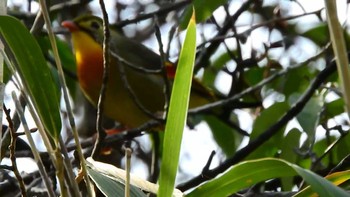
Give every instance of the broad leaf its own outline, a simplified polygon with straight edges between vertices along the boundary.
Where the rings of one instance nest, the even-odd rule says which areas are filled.
[[[256,119],[253,125],[253,130],[251,134],[251,139],[249,140],[252,140],[256,138],[275,123],[288,111],[289,107],[287,103],[285,102],[279,102],[281,103],[276,103],[271,106],[263,111],[261,113]],[[283,132],[281,132],[285,129],[283,128],[279,132],[274,135],[270,140],[266,142],[255,151],[247,157],[249,158],[247,159],[253,159],[265,157],[271,157],[275,154],[279,147],[283,139]]]
[[[1,37],[5,43],[6,51],[12,62],[15,66],[26,89],[37,111],[39,116],[45,127],[45,128],[54,139],[58,139],[61,128],[61,120],[59,110],[59,90],[55,83],[50,70],[47,65],[38,43],[36,41],[22,23],[13,17],[5,16],[0,16],[0,29]]]

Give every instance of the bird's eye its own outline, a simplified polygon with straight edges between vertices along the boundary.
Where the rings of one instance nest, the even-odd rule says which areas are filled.
[[[100,28],[100,25],[95,21],[93,21],[90,26],[94,29],[96,29],[96,30]]]

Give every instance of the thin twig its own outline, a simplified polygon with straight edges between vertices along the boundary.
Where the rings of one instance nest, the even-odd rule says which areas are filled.
[[[133,90],[129,83],[126,75],[125,66],[121,60],[117,57],[116,56],[116,61],[120,72],[120,76],[122,80],[124,88],[128,91],[130,98],[133,100],[137,107],[149,117],[152,119],[159,121],[161,121],[164,119],[159,117],[158,117],[151,111],[144,106],[139,99],[136,94]],[[127,64],[126,66],[128,66]]]
[[[21,91],[21,93],[19,99],[20,107],[23,109],[24,106],[27,105],[28,109],[31,114],[33,119],[37,126],[40,134],[47,150],[47,151],[51,153],[54,152],[51,143],[47,134],[45,131],[43,124],[40,120],[37,113],[36,114],[35,108],[28,95],[29,95],[28,90],[27,84],[23,84],[14,65],[12,63],[9,58],[4,51],[0,51],[4,57],[4,59],[8,67],[11,72],[14,79],[14,83]],[[56,159],[54,154],[50,154],[50,156],[56,168]],[[15,118],[14,116],[14,122],[16,123]]]
[[[102,11],[103,17],[103,28],[104,32],[103,47],[103,75],[100,93],[98,102],[97,107],[97,118],[96,123],[97,137],[95,145],[93,149],[92,156],[93,159],[96,159],[101,150],[102,146],[101,145],[102,141],[106,138],[106,133],[103,128],[103,122],[104,104],[107,88],[107,84],[109,79],[110,67],[110,34],[109,25],[108,14],[106,10],[105,5],[103,0],[99,0],[100,7]]]
[[[215,157],[216,152],[214,151],[212,151],[205,166],[203,167],[202,172],[203,175],[207,173],[207,172],[210,168],[210,166],[212,162],[214,155]]]
[[[255,0],[249,0],[245,2],[244,2],[240,8],[227,20],[225,20],[225,24],[224,25],[220,30],[214,37],[220,37],[226,35],[228,31],[232,28],[237,20],[241,14],[249,8],[251,4],[255,2]],[[195,70],[197,70],[202,67],[206,67],[207,65],[205,64],[211,56],[214,53],[221,43],[221,41],[213,41],[208,47],[204,48],[202,52],[198,55],[198,58],[196,58]]]
[[[0,169],[8,170],[13,171],[13,167],[12,166],[4,165],[0,165]]]
[[[349,131],[347,132],[342,131],[342,130],[341,126],[336,126],[339,128],[332,128],[334,129],[338,129],[338,130],[341,134],[341,136],[327,147],[322,155],[318,158],[312,163],[311,170],[312,170],[321,162],[324,157],[331,153],[332,150],[334,150],[333,148],[341,142],[349,133]],[[326,130],[332,130],[330,129],[326,128],[328,129]],[[339,165],[341,163],[340,161]]]
[[[162,73],[162,75],[164,83],[164,95],[165,99],[164,106],[164,110],[165,114],[164,115],[164,119],[166,119],[169,105],[170,96],[171,92],[171,88],[170,85],[166,68],[166,62],[167,62],[165,53],[164,53],[162,41],[161,36],[161,34],[158,23],[158,19],[155,15],[156,26],[155,24],[155,34],[158,42],[160,55],[160,59],[162,68],[161,67]],[[174,65],[168,65],[171,66],[176,66]]]
[[[3,109],[6,116],[6,118],[8,122],[10,130],[11,140],[9,147],[10,151],[10,158],[12,166],[12,170],[14,173],[19,184],[22,196],[27,196],[25,185],[23,180],[18,170],[17,165],[15,153],[16,143],[17,135],[15,131],[13,126],[14,126],[10,116],[10,110],[6,108],[6,107],[3,103]]]
[[[73,169],[73,167],[70,160],[68,153],[67,148],[63,141],[62,137],[60,136],[59,140],[61,151],[62,149],[63,159],[64,165],[66,169]],[[67,173],[68,177],[69,177],[67,181],[68,182],[70,187],[69,188],[72,194],[77,197],[81,196],[79,192],[79,188],[77,183],[75,180],[74,173]]]
[[[58,71],[58,77],[61,85],[66,108],[67,109],[69,122],[72,129],[74,138],[77,145],[77,151],[80,158],[82,170],[86,175],[85,180],[86,178],[86,184],[88,191],[89,196],[92,196],[91,192],[92,190],[85,166],[85,162],[82,151],[81,147],[79,145],[79,139],[75,123],[71,105],[70,103],[69,96],[63,70],[58,51],[56,41],[51,25],[50,19],[46,5],[46,1],[40,0],[40,6],[41,10],[47,29],[50,42],[54,56]],[[74,172],[70,165],[66,165],[66,172],[70,174],[69,177],[74,177]],[[64,181],[60,179],[64,177],[59,177],[57,178],[60,180],[61,188],[61,192],[65,192],[65,186]],[[57,157],[57,162],[64,163],[62,157],[61,152],[56,153]],[[56,166],[57,171],[62,167],[62,172],[58,171],[60,174],[62,176],[64,175],[64,165],[60,166]],[[59,140],[55,139],[56,146],[59,147]],[[61,147],[61,151],[66,151],[65,147]],[[69,181],[73,184],[76,184],[73,179]],[[76,189],[79,187],[76,185],[71,188]],[[78,191],[76,191],[73,193],[80,195]],[[68,156],[67,152],[63,153]]]
[[[232,38],[236,37],[240,38],[241,37],[245,37],[251,33],[253,31],[261,27],[265,27],[269,25],[270,24],[279,22],[284,21],[295,19],[301,17],[310,15],[319,14],[323,9],[322,7],[322,9],[307,13],[291,16],[279,18],[275,18],[253,25],[248,29],[240,33],[235,33],[232,35],[218,35],[213,37],[213,38],[201,43],[198,47],[202,47],[209,43],[221,41]],[[240,26],[235,26],[238,27]]]
[[[248,88],[237,94],[232,96],[232,97],[214,102],[195,108],[189,110],[189,115],[208,112],[215,108],[220,107],[231,104],[241,98],[245,95],[255,91],[261,88],[268,83],[285,74],[292,70],[299,68],[319,58],[329,46],[328,44],[324,49],[314,56],[304,61],[293,66],[290,66],[266,78],[258,83],[254,86]]]
[[[45,170],[45,168],[42,161],[38,151],[35,144],[34,140],[30,133],[28,125],[24,115],[23,109],[19,102],[15,93],[13,91],[12,93],[12,97],[15,103],[16,109],[17,112],[20,118],[28,140],[30,146],[33,154],[34,156],[34,161],[35,159],[37,165],[43,181],[46,187],[48,194],[50,197],[54,197],[55,195],[50,181],[48,175]]]
[[[139,22],[147,19],[155,17],[153,16],[158,16],[166,14],[174,10],[176,10],[180,9],[185,6],[191,3],[193,1],[191,0],[184,0],[186,1],[182,1],[165,6],[158,10],[157,11],[145,14],[141,14],[136,17],[136,18],[128,20],[124,20],[115,24],[115,25],[112,26],[121,27],[126,26],[126,25]]]
[[[125,146],[124,144],[125,148],[126,165],[126,172],[125,189],[125,197],[130,197],[130,178],[131,162],[131,158],[132,150],[130,146],[130,141],[126,141]]]
[[[161,157],[159,153],[161,152],[160,149],[161,144],[160,135],[159,137],[160,133],[158,132],[151,134],[152,144],[153,148],[152,149],[151,155],[152,154],[150,166],[150,175],[149,180],[154,183],[156,183],[159,177],[160,169],[159,160],[160,162],[160,157]],[[139,152],[138,150],[137,152]],[[149,161],[148,159],[147,161]]]
[[[162,69],[147,69],[147,68],[134,65],[125,61],[120,58],[118,58],[118,60],[120,63],[118,64],[119,66],[121,62],[124,65],[129,67],[139,72],[147,74],[158,74],[162,73]],[[111,55],[115,57],[119,57],[120,56],[116,53],[112,51],[110,51]]]
[[[214,177],[228,169],[228,168],[241,161],[254,151],[261,145],[267,141],[292,119],[301,112],[306,104],[313,95],[314,93],[329,76],[336,71],[336,66],[334,61],[317,75],[317,76],[311,83],[305,92],[293,106],[274,124],[266,130],[259,136],[253,140],[249,142],[249,144],[243,148],[237,151],[235,155],[225,161],[219,166],[211,170],[209,170],[205,176],[201,175],[195,177],[189,181],[179,185],[180,186],[176,187],[182,191],[185,191],[198,185],[205,181]]]

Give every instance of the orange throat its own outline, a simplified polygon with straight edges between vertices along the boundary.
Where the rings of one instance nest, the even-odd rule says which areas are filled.
[[[74,31],[72,35],[73,44],[75,49],[75,53],[77,65],[77,73],[80,85],[82,89],[88,98],[95,103],[97,103],[99,93],[102,82],[103,68],[103,51],[101,46],[90,37],[87,33],[80,31]]]

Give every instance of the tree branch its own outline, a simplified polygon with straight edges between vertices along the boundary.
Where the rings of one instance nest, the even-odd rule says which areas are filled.
[[[205,181],[215,177],[226,170],[230,167],[236,164],[241,161],[254,151],[261,145],[271,138],[274,135],[284,126],[299,113],[301,112],[306,104],[315,92],[327,78],[330,75],[335,72],[336,68],[335,61],[332,61],[330,65],[329,65],[317,75],[303,95],[299,99],[283,117],[273,125],[262,133],[260,136],[250,142],[248,145],[236,152],[236,154],[232,157],[223,162],[221,165],[211,170],[208,170],[206,174],[201,174],[187,182],[181,184],[176,187],[182,191],[185,191],[189,189],[197,186]]]

